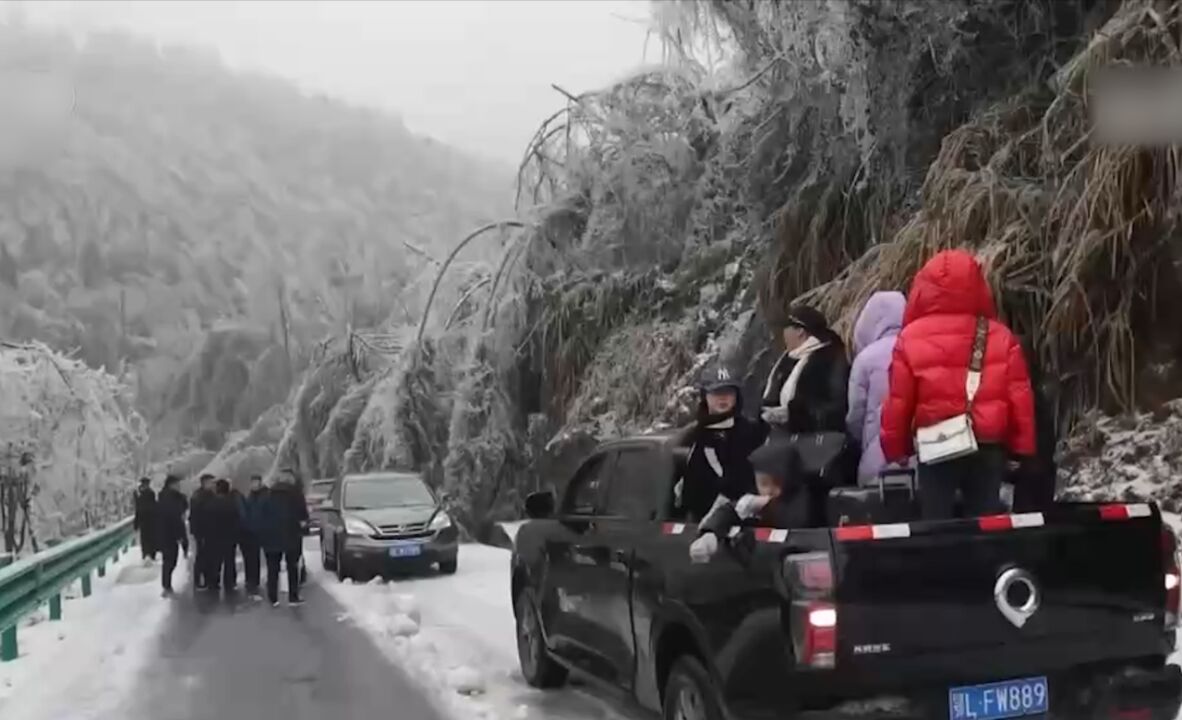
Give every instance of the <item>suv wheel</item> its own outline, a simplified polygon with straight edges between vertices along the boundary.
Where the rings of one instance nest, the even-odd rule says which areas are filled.
[[[517,644],[520,665],[523,677],[532,686],[539,688],[558,688],[566,682],[568,670],[554,661],[546,649],[539,617],[533,597],[533,591],[527,588],[519,593],[515,607]]]
[[[438,564],[440,572],[447,575],[456,574],[458,567],[458,558],[454,558],[444,561],[440,561]]]
[[[335,547],[334,551],[335,569],[335,573],[340,581],[342,582],[350,577],[350,574],[344,560],[339,542]]]
[[[664,690],[662,713],[664,720],[724,720],[719,695],[709,674],[696,658],[686,655],[676,661],[671,671]]]

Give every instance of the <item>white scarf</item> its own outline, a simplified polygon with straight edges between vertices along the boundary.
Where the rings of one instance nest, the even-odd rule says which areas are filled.
[[[805,341],[792,350],[785,352],[776,363],[769,375],[768,382],[764,394],[765,398],[771,391],[775,377],[780,366],[787,357],[797,360],[781,388],[779,398],[781,407],[787,408],[790,401],[794,398],[797,384],[810,355],[821,348],[825,347],[829,344],[810,335]]]

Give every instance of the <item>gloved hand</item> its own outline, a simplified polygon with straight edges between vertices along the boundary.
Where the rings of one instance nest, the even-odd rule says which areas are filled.
[[[787,423],[788,419],[788,411],[786,407],[780,406],[768,406],[761,409],[761,418],[767,423],[773,425],[782,425]]]
[[[707,533],[702,535],[691,544],[689,549],[691,561],[695,563],[704,563],[709,561],[717,551],[718,547],[718,537],[713,533]]]
[[[735,509],[740,518],[745,520],[756,516],[765,508],[769,500],[769,497],[753,494],[746,494],[739,499],[735,505]]]

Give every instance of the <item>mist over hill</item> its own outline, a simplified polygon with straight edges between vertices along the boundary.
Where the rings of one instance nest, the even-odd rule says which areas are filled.
[[[9,67],[50,68],[73,82],[77,102],[53,150],[34,163],[0,169],[0,337],[12,340],[36,339],[122,377],[136,389],[139,408],[153,424],[154,441],[166,445],[189,438],[216,449],[231,429],[249,427],[264,410],[281,401],[324,337],[354,327],[377,329],[417,322],[432,267],[470,228],[505,215],[511,200],[511,169],[472,159],[440,143],[412,134],[396,118],[320,97],[309,97],[278,78],[231,73],[206,51],[163,47],[119,33],[92,34],[82,42],[25,28],[0,27],[0,59]],[[464,257],[479,260],[480,247]]]

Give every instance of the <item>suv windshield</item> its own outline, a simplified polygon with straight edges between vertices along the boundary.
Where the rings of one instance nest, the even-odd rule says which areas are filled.
[[[362,510],[367,509],[422,505],[434,505],[435,501],[425,484],[418,477],[379,477],[381,478],[347,480],[344,486],[343,503],[345,510]]]

